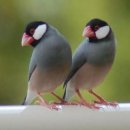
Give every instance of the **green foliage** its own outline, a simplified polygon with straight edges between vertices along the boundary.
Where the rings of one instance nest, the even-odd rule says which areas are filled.
[[[96,91],[102,95],[107,99],[114,100],[121,102],[128,102],[130,98],[130,93],[129,95],[130,87],[130,55],[129,51],[130,45],[129,37],[130,31],[130,14],[129,16],[130,8],[130,0],[108,0],[47,0],[35,0],[21,1],[15,0],[7,1],[1,0],[0,3],[0,69],[0,104],[20,104],[26,94],[27,85],[28,65],[32,50],[31,47],[22,48],[20,44],[21,44],[21,38],[26,24],[31,21],[37,20],[41,20],[46,21],[59,29],[66,37],[70,42],[73,52],[79,44],[82,39],[82,31],[87,21],[88,21],[92,18],[97,17],[106,20],[112,27],[114,31],[117,38],[117,53],[115,62],[111,71],[108,75],[103,83],[98,87]],[[63,91],[62,86],[57,89],[57,93],[62,97]],[[53,96],[47,96],[48,100],[54,99]],[[90,97],[83,92],[84,96],[90,99]]]

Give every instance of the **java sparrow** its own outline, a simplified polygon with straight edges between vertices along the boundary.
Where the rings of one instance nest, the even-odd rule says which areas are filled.
[[[27,95],[24,102],[23,103],[24,105],[29,104],[31,104],[34,99],[38,96],[41,100],[43,105],[47,106],[48,107],[54,107],[49,104],[42,98],[40,94],[42,93],[51,92],[55,95],[53,92],[56,88],[58,86],[62,83],[63,83],[69,72],[71,67],[72,59],[71,49],[69,44],[67,40],[65,38],[57,29],[45,22],[39,21],[35,21],[37,22],[32,22],[28,24],[23,35],[22,40],[22,46],[27,46],[29,45],[33,47],[33,51],[29,67],[29,71],[28,86]]]
[[[75,53],[72,59],[72,67],[70,72],[64,83],[65,90],[63,98],[67,102],[76,92],[79,97],[80,97],[80,101],[85,105],[89,107],[95,107],[95,104],[91,104],[86,101],[81,95],[79,90],[83,89],[87,90],[90,94],[94,95],[99,101],[95,101],[98,103],[108,105],[114,105],[117,103],[112,103],[108,102],[94,92],[93,90],[96,86],[102,82],[109,71],[113,63],[115,55],[116,44],[114,34],[111,28],[108,24],[108,23],[102,20],[95,18],[88,22],[85,27],[83,31],[83,35],[84,39],[79,46],[75,52]]]

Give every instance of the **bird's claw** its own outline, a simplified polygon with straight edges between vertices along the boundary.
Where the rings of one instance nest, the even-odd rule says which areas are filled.
[[[58,107],[59,106],[53,103],[49,104],[45,104],[45,103],[40,101],[36,101],[35,104],[36,104],[47,107],[48,108],[52,110],[52,109],[57,110],[57,111],[61,109],[62,108]]]
[[[54,104],[59,105],[78,105],[78,103],[72,102],[62,101],[64,102],[53,102]]]
[[[59,108],[58,105],[51,103],[52,104],[47,104],[45,105],[41,103],[40,105],[46,106],[48,108],[52,110],[53,109],[58,111],[59,110],[61,109]]]
[[[74,102],[64,102],[63,105],[78,105],[78,103]]]
[[[118,106],[118,103],[116,102],[109,102],[104,100],[102,101],[94,101],[94,103],[103,105],[116,107]]]
[[[82,101],[81,101],[77,103],[79,104],[77,105],[81,105],[91,109],[100,109],[101,107],[95,105],[97,104],[92,104]]]
[[[96,105],[95,103],[90,105],[93,107],[91,108],[99,110],[101,107]]]

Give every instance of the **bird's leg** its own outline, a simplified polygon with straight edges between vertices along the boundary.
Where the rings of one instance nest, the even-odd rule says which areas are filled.
[[[109,102],[104,99],[100,96],[96,94],[93,90],[89,90],[88,92],[96,97],[99,101],[94,101],[95,103],[105,105],[110,105],[116,107],[118,104],[115,102]]]
[[[89,108],[99,109],[101,107],[98,107],[93,104],[88,103],[82,96],[79,90],[76,90],[76,92],[80,99],[80,104],[85,106]]]
[[[40,93],[38,93],[38,98],[41,100],[39,101],[40,105],[42,105],[50,109],[60,110],[59,109],[55,104],[49,104],[45,101]]]
[[[61,103],[67,102],[66,101],[53,92],[51,92],[52,95],[56,97],[60,102],[61,100]]]
[[[60,103],[54,102],[54,104],[65,105],[78,105],[75,103],[70,103],[66,101],[53,92],[50,93],[57,98],[59,101],[60,99]]]

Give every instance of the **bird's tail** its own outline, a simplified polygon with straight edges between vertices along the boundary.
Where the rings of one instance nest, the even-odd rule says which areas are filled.
[[[63,98],[65,101],[69,101],[71,97],[75,94],[75,89],[70,87],[68,83],[65,87],[65,89],[64,93]]]
[[[30,105],[37,96],[37,93],[34,91],[29,88],[31,87],[28,87],[27,94],[27,96],[25,97],[23,102],[22,105]]]
[[[66,94],[66,88],[65,88],[63,96],[64,101],[65,100]]]
[[[21,105],[25,105],[26,97],[26,95],[22,103],[21,104]]]

